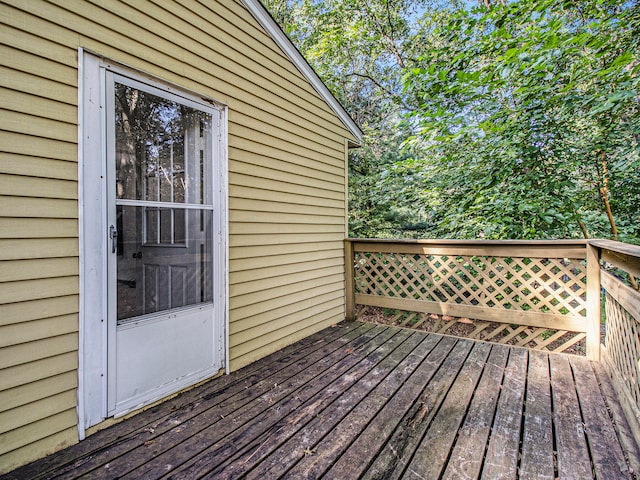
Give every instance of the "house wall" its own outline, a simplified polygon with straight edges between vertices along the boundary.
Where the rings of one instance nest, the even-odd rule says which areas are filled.
[[[345,236],[345,138],[354,139],[340,120],[239,2],[234,0],[204,1],[155,1],[13,0],[0,3],[0,225],[0,473],[77,441],[76,397],[77,393],[79,277],[78,234],[78,46],[229,105],[229,192],[230,363],[232,371],[344,317],[344,275],[342,241]]]

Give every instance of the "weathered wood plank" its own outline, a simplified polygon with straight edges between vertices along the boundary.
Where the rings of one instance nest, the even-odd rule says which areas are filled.
[[[345,284],[345,319],[352,321],[356,319],[355,308],[354,270],[354,257],[353,246],[351,242],[345,239],[344,246],[344,252]]]
[[[589,360],[596,361],[600,361],[601,313],[601,276],[600,257],[598,248],[587,243],[586,251],[587,255],[587,277],[589,280],[586,286],[586,310],[587,314],[586,323],[586,355]]]
[[[458,340],[456,344],[436,373],[425,385],[419,401],[415,402],[404,416],[398,427],[389,439],[384,448],[378,455],[364,475],[363,479],[396,479],[401,478],[405,471],[408,463],[419,444],[458,373],[462,367],[474,343],[464,340]]]
[[[598,380],[602,398],[611,413],[619,439],[620,444],[624,451],[630,467],[635,473],[640,472],[640,449],[638,445],[638,437],[634,435],[633,430],[617,395],[608,372],[604,363],[597,363],[592,366]]]
[[[563,479],[572,480],[592,478],[592,469],[579,405],[569,360],[564,356],[552,354],[549,358],[551,369],[551,383],[554,413],[555,436],[558,455],[558,476]]]
[[[316,428],[323,424],[317,425],[315,421],[310,427],[308,432],[304,432],[279,449],[280,454],[284,454],[291,468],[285,472],[288,478],[313,478],[326,477],[324,473],[347,448],[360,436],[362,431],[377,414],[386,402],[403,383],[406,378],[417,364],[424,358],[425,348],[430,350],[437,341],[431,339],[419,348],[420,355],[407,356],[398,369],[381,384],[372,393],[350,409],[345,416],[333,418],[329,423],[333,424],[325,436],[316,435]],[[277,454],[258,470],[250,473],[249,478],[257,478],[262,471],[266,477],[270,478],[282,470],[276,461],[282,457]],[[293,456],[288,453],[288,446],[296,446],[298,455]],[[329,425],[323,425],[320,429],[321,434]],[[264,466],[269,466],[270,470],[264,471]]]
[[[239,478],[443,478],[447,479],[494,478],[631,478],[628,464],[638,465],[638,448],[621,447],[619,437],[625,435],[621,418],[611,422],[608,409],[614,413],[620,410],[606,375],[597,366],[578,359],[515,348],[356,322],[345,322],[289,347],[231,375],[218,378],[92,436],[74,447],[5,476],[3,480],[22,478]],[[554,439],[557,452],[557,466],[554,471]]]
[[[283,410],[287,411],[286,404],[297,406],[320,391],[337,378],[343,375],[356,365],[361,357],[374,356],[377,349],[399,331],[392,329],[381,329],[375,327],[362,337],[316,362],[306,365],[304,369],[293,377],[272,378],[258,396],[249,389],[247,397],[234,398],[225,404],[208,410],[197,417],[170,430],[171,434],[157,438],[151,448],[143,446],[119,458],[115,467],[105,472],[105,478],[137,478],[146,477],[157,478],[186,462],[209,445],[216,443],[254,417],[262,416],[268,408],[284,406]],[[169,450],[176,444],[182,445],[179,450]]]
[[[539,258],[584,258],[585,252],[585,241],[561,240],[543,241],[528,240],[524,241],[504,240],[449,240],[435,239],[415,240],[353,239],[355,252],[374,252],[437,255],[459,255],[492,256]]]
[[[573,317],[567,315],[543,313],[519,310],[505,309],[494,307],[486,307],[420,300],[356,293],[355,298],[356,304],[411,311],[471,318],[495,322],[510,323],[526,326],[557,329],[581,332],[585,331],[586,325],[583,318]]]
[[[387,439],[391,436],[408,412],[418,399],[425,386],[437,371],[455,345],[455,340],[450,337],[440,337],[436,335],[429,335],[429,341],[438,343],[429,353],[424,355],[421,362],[413,373],[395,393],[388,396],[389,400],[374,418],[353,442],[326,474],[325,478],[343,479],[351,477],[360,477],[383,448]]]
[[[522,413],[527,365],[527,350],[514,348],[511,349],[499,399],[491,435],[482,472],[482,478],[487,480],[516,478]]]
[[[601,254],[603,259],[637,276],[640,276],[640,246],[629,244],[612,240],[600,240],[596,239],[588,241],[590,245],[600,248],[602,250]]]
[[[573,371],[589,448],[595,472],[597,478],[631,478],[629,468],[626,463],[616,433],[610,420],[608,410],[603,398],[594,372],[589,362],[583,359],[571,358],[570,362]]]
[[[457,440],[446,469],[443,478],[452,480],[475,479],[479,477],[500,391],[504,371],[509,353],[508,347],[494,344],[477,389],[474,394],[464,423],[459,432]]]
[[[635,245],[627,243],[617,241],[605,239],[593,239],[588,241],[589,244],[592,245],[615,252],[630,256],[640,257],[640,246]]]
[[[280,406],[269,424],[272,428],[267,428],[263,425],[254,423],[238,435],[229,439],[238,453],[214,444],[205,456],[200,456],[195,464],[179,471],[179,475],[190,478],[197,478],[204,474],[211,478],[237,478],[254,466],[261,456],[270,455],[284,468],[310,452],[321,454],[327,442],[323,442],[320,448],[313,440],[319,440],[327,433],[346,415],[368,395],[395,369],[404,364],[404,359],[425,339],[425,335],[407,332],[394,336],[368,358],[364,359],[346,374],[338,378],[324,389],[301,405],[292,402],[292,410],[287,410],[287,418],[279,418],[285,409]],[[296,434],[303,428],[305,433],[300,437]],[[380,355],[380,362],[375,365],[376,355]],[[258,430],[257,435],[251,433],[251,429]],[[279,453],[270,453],[277,449]],[[329,455],[330,462],[334,455]],[[288,460],[282,457],[288,455]]]
[[[520,468],[520,474],[522,478],[555,479],[554,466],[553,432],[552,421],[553,417],[551,401],[548,354],[532,351],[529,354],[529,365],[523,438],[522,443],[522,456]]]
[[[491,349],[490,343],[476,343],[458,375],[420,444],[403,478],[411,479],[432,478],[439,478],[446,467],[446,462],[458,431],[466,415],[468,406],[473,395]]]
[[[290,373],[295,375],[298,366],[302,368],[322,359],[334,351],[343,349],[350,342],[362,336],[372,329],[372,325],[345,323],[332,328],[324,330],[267,357],[260,362],[252,364],[230,375],[217,378],[197,389],[194,389],[143,412],[122,423],[96,433],[72,448],[52,457],[47,457],[33,464],[33,469],[26,472],[27,476],[34,479],[50,471],[67,474],[68,478],[85,473],[116,458],[120,453],[132,448],[139,444],[153,440],[178,424],[183,423],[212,407],[251,388],[256,389],[262,380],[266,386],[278,374],[294,367]],[[100,454],[95,454],[95,450],[100,450]]]
[[[625,284],[617,278],[608,272],[602,271],[601,276],[602,285],[609,295],[610,295],[636,319],[640,319],[640,293]]]

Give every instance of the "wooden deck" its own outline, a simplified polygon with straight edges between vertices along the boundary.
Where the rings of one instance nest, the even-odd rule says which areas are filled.
[[[625,434],[623,422],[612,423],[609,413],[619,409],[607,377],[599,365],[578,358],[355,322],[341,324],[308,338],[231,375],[220,377],[92,436],[77,445],[8,474],[5,478],[173,478],[246,478],[257,479],[290,478],[380,479],[384,478],[447,479],[481,478],[564,479],[614,479],[633,478],[619,440]]]

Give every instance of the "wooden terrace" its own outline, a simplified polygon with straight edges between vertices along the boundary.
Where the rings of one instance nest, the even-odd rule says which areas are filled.
[[[519,242],[346,240],[345,244],[346,318],[353,320],[364,307],[390,310],[407,328],[427,324],[434,315],[439,318],[435,333],[350,320],[324,330],[229,375],[218,377],[93,435],[71,447],[7,474],[3,479],[145,478],[370,479],[414,478],[419,479],[634,479],[640,470],[640,298],[640,247],[609,241],[523,241]],[[467,339],[442,334],[458,323],[454,317],[466,317]]]
[[[8,474],[5,479],[146,478],[230,478],[336,478],[405,478],[426,479],[447,478],[634,479],[630,467],[637,459],[637,451],[610,382],[600,364],[574,356],[544,353],[520,348],[359,322],[342,322],[228,376],[219,377],[87,438],[83,442]]]

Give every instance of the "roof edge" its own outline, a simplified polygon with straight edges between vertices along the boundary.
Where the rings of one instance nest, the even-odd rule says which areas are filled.
[[[336,114],[347,128],[353,135],[357,141],[357,144],[351,146],[360,146],[363,142],[363,133],[356,123],[346,111],[342,105],[329,90],[315,71],[273,18],[264,5],[258,0],[241,0],[252,15],[269,34],[276,43],[289,58]]]

